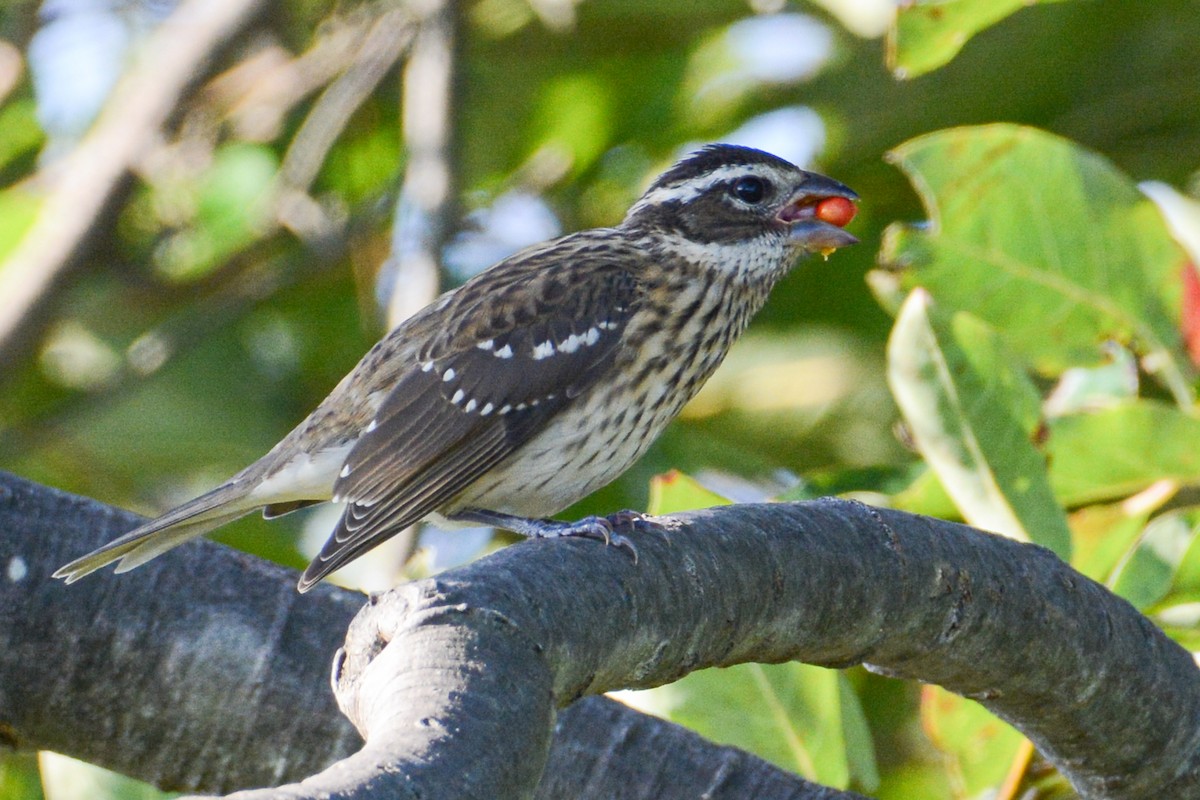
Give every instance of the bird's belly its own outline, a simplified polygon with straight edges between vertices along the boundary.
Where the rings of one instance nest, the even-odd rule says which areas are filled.
[[[542,517],[552,515],[610,482],[623,472],[644,452],[659,431],[647,431],[643,435],[581,434],[581,427],[589,421],[580,413],[561,415],[556,423],[534,438],[501,466],[464,492],[455,504],[460,507],[475,507],[528,517]]]
[[[452,508],[474,507],[527,517],[551,516],[615,479],[641,457],[694,392],[683,392],[680,385],[671,386],[664,376],[656,375],[631,392],[627,386],[598,387],[585,402],[563,412],[546,428],[501,465],[456,498]]]

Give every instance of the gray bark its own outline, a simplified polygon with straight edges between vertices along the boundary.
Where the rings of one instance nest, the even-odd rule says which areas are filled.
[[[296,780],[353,752],[362,740],[338,710],[328,687],[329,661],[364,597],[328,587],[311,603],[295,593],[293,572],[205,540],[122,577],[111,574],[67,586],[49,577],[56,565],[111,539],[141,521],[136,515],[0,474],[0,597],[0,724],[18,747],[58,751],[153,783],[165,789],[217,791]]]
[[[543,541],[516,545],[466,567],[376,597],[355,618],[334,669],[338,701],[368,741],[363,750],[309,780],[261,796],[531,797],[548,756],[555,711],[586,695],[623,687],[660,685],[704,666],[797,660],[836,667],[862,663],[886,674],[934,682],[977,700],[1024,731],[1086,798],[1187,798],[1200,794],[1200,681],[1193,659],[1133,608],[1041,549],[940,521],[833,500],[812,503],[734,506],[670,519],[668,532],[638,535],[639,562],[589,541]],[[130,520],[75,499],[77,518],[108,514],[105,531],[72,541],[53,502],[36,505],[48,491],[9,478],[0,513],[4,564],[18,554],[29,568],[24,578],[6,583],[0,601],[24,620],[7,632],[0,670],[0,720],[38,746],[46,745],[23,731],[53,727],[55,716],[81,718],[119,688],[103,673],[107,660],[124,655],[128,670],[201,723],[190,735],[189,777],[204,775],[223,791],[219,769],[238,770],[252,742],[227,719],[289,681],[271,669],[303,671],[307,666],[273,658],[265,665],[240,627],[250,615],[195,625],[204,647],[164,646],[162,629],[213,601],[262,595],[274,640],[331,636],[316,623],[295,620],[308,600],[283,597],[283,572],[206,543],[178,551],[131,574],[60,587],[44,577],[60,562],[126,527]],[[319,690],[311,682],[283,707],[285,740],[316,730],[331,739]],[[140,704],[123,731],[169,715],[125,698],[126,708],[110,702],[98,725]],[[125,623],[109,621],[136,610],[116,600],[136,584],[148,586],[152,611]],[[12,715],[13,684],[48,684],[19,720]],[[230,730],[236,744],[226,760],[196,753],[224,747]],[[641,756],[658,765],[672,755],[650,746]],[[621,793],[611,791],[577,796],[664,797],[664,793]],[[242,569],[230,575],[209,571],[230,559]],[[21,679],[31,662],[54,674]],[[629,766],[627,754],[613,763],[605,781]],[[216,690],[214,683],[239,670],[238,681]],[[326,588],[316,599],[323,603],[342,595]],[[548,763],[570,767],[572,759],[556,755]],[[284,781],[305,770],[275,770]],[[60,655],[65,640],[75,656]],[[48,618],[42,604],[58,607]]]
[[[68,587],[48,577],[63,562],[137,525],[139,516],[0,473],[0,678],[0,740],[13,747],[58,751],[173,790],[223,793],[241,788],[295,782],[351,756],[363,741],[339,710],[329,686],[329,666],[364,595],[324,585],[302,596],[295,592],[296,573],[208,541],[190,543],[126,575],[103,572]],[[538,798],[695,798],[707,791],[713,800],[736,800],[762,788],[762,797],[815,800],[858,797],[816,786],[735,748],[717,747],[677,725],[638,713],[605,698],[591,698],[561,713]],[[329,771],[346,777],[347,797],[394,796],[387,787],[360,786],[351,761]],[[267,790],[266,796],[284,796],[284,790]],[[546,734],[534,738],[544,750]]]

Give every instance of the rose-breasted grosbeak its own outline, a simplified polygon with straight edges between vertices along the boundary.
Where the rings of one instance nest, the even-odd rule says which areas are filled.
[[[591,518],[572,523],[543,519],[613,480],[639,457],[718,366],[730,346],[801,252],[828,252],[857,241],[840,227],[853,215],[855,195],[848,187],[755,149],[713,144],[685,158],[657,179],[616,227],[582,231],[518,252],[444,295],[378,342],[319,406],[269,453],[218,487],[56,571],[69,583],[119,558],[118,572],[129,570],[186,541],[258,508],[269,518],[327,499],[347,504],[336,529],[298,583],[300,591],[420,519],[446,524],[490,524],[532,537],[579,535],[629,542],[613,530],[615,518]]]

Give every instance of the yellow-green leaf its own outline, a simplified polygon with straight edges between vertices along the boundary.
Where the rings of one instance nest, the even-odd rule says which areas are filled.
[[[1157,480],[1170,479],[1185,483],[1200,483],[1200,420],[1170,405],[1151,401],[1135,401],[1106,410],[1063,417],[1051,423],[1047,446],[1051,467],[1051,480],[1056,494],[1064,504],[1070,506],[1128,496],[1142,490]]]
[[[652,515],[661,515],[731,504],[730,500],[708,489],[691,477],[675,469],[651,478],[648,513]]]
[[[1035,129],[1009,124],[948,129],[915,139],[894,150],[890,157],[909,176],[924,202],[932,224],[925,226],[894,225],[887,230],[881,258],[901,273],[904,287],[926,287],[946,310],[968,310],[1000,331],[1007,343],[1038,370],[1053,375],[1069,367],[1101,362],[1105,339],[1126,342],[1152,366],[1183,407],[1191,404],[1190,366],[1182,350],[1176,317],[1181,293],[1179,275],[1185,257],[1153,203],[1124,175],[1103,158],[1061,138]]]
[[[1069,559],[1070,539],[1064,515],[1051,493],[1045,460],[1031,442],[1038,429],[1037,394],[1027,378],[1004,353],[997,338],[969,314],[944,314],[933,307],[930,295],[918,289],[904,303],[888,344],[888,380],[918,450],[936,473],[968,523],[1021,540],[1038,542]]]
[[[1024,7],[1037,3],[1039,0],[915,0],[899,7],[888,41],[888,64],[898,78],[913,78],[942,66],[952,60],[972,36]],[[1052,2],[1056,0],[1040,0],[1042,2]]]
[[[946,768],[966,791],[965,797],[976,797],[1000,785],[1019,756],[1024,736],[975,702],[953,694],[937,686],[927,686],[922,689],[921,715],[924,729],[933,743],[947,758]]]
[[[872,741],[856,694],[845,678],[838,671],[797,663],[773,665],[745,664],[725,669],[711,669],[694,672],[674,684],[631,694],[630,701],[636,706],[659,713],[717,742],[740,747],[787,769],[827,785],[844,788],[852,784],[871,791],[879,782]]]

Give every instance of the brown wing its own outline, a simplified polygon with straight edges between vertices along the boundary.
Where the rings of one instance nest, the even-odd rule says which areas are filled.
[[[301,578],[301,590],[440,507],[514,452],[608,370],[620,350],[623,331],[637,304],[637,284],[625,266],[631,253],[617,254],[608,246],[592,251],[573,236],[555,248],[538,250],[493,268],[459,290],[437,320],[442,327],[387,396],[373,421],[353,448],[334,487],[335,500],[348,503],[336,530]]]

